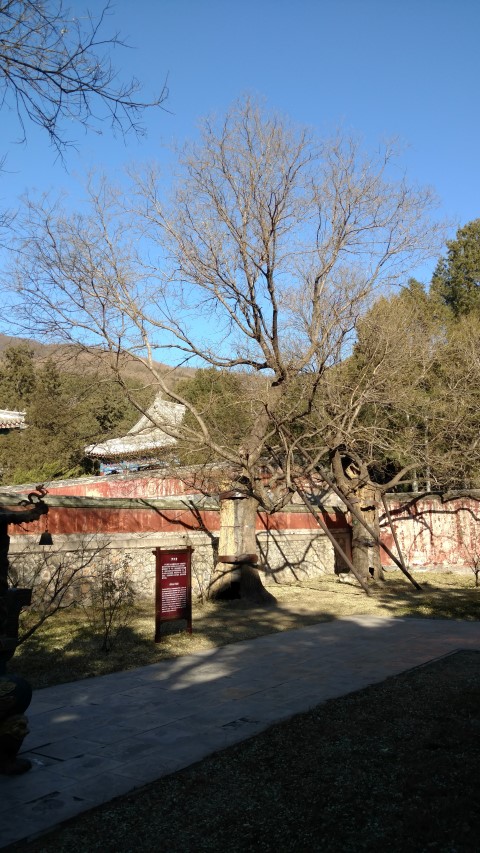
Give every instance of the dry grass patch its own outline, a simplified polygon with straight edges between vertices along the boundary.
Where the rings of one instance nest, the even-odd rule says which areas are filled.
[[[109,654],[100,652],[101,639],[93,634],[80,609],[67,611],[55,617],[17,651],[14,663],[15,671],[29,680],[37,688],[154,663],[163,659],[195,652],[279,631],[290,630],[314,623],[361,614],[373,614],[381,616],[405,616],[478,620],[480,615],[480,588],[474,588],[474,579],[468,575],[440,574],[418,575],[424,589],[420,594],[400,574],[392,573],[384,584],[375,587],[369,598],[356,583],[338,581],[336,577],[328,576],[287,585],[274,584],[270,587],[278,599],[277,605],[269,609],[253,608],[240,601],[220,603],[195,604],[193,619],[194,632],[191,636],[183,632],[169,635],[159,644],[154,643],[154,602],[143,603],[137,607],[134,619],[128,627],[122,630]]]
[[[445,573],[416,573],[416,580],[422,587],[422,592],[417,591],[401,572],[388,572],[386,581],[371,587],[372,596],[367,596],[352,577],[342,576],[343,581],[329,575],[296,584],[270,587],[279,600],[280,609],[295,612],[300,616],[322,611],[328,618],[340,618],[357,614],[372,614],[382,616],[406,616],[461,619],[477,621],[480,617],[480,588],[475,588],[473,576],[467,574]]]

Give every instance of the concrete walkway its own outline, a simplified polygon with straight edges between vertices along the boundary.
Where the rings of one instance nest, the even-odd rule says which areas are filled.
[[[307,710],[328,699],[343,695],[459,649],[480,650],[480,623],[434,620],[399,619],[359,616],[262,637],[136,669],[36,691],[29,710],[31,733],[25,741],[23,754],[33,760],[33,769],[24,776],[14,778],[0,777],[0,847],[37,835],[80,813],[191,764],[212,753],[243,740],[292,715]]]

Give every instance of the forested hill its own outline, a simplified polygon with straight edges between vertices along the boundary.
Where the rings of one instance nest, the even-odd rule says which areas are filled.
[[[36,481],[46,481],[60,477],[79,476],[92,471],[92,462],[84,457],[84,447],[101,439],[123,435],[139,418],[138,410],[129,403],[124,390],[115,382],[106,360],[98,359],[98,354],[78,350],[74,347],[46,345],[33,341],[0,335],[0,408],[26,411],[27,429],[0,435],[0,485]],[[152,402],[156,392],[138,363],[130,362],[126,377],[140,392],[140,402],[147,407]],[[176,378],[185,379],[195,371],[184,369],[173,374]],[[167,374],[171,373],[170,368],[164,368]]]

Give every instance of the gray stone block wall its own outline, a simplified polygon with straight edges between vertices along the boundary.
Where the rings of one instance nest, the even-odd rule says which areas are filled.
[[[261,558],[264,564],[267,577],[275,582],[291,582],[334,572],[334,547],[325,535],[316,533],[309,530],[296,530],[294,531],[272,531],[261,533],[257,536],[257,541]]]
[[[39,581],[45,582],[61,561],[66,572],[71,571],[82,560],[85,566],[78,578],[79,583],[83,578],[85,588],[98,560],[109,559],[114,566],[123,561],[127,564],[138,595],[143,598],[152,598],[155,593],[155,548],[175,549],[190,546],[194,549],[192,557],[192,586],[195,595],[206,594],[213,569],[213,551],[210,536],[200,531],[192,531],[187,534],[169,533],[90,535],[55,535],[53,548],[38,546],[38,536],[24,535],[11,537],[10,556],[12,571],[12,580],[26,586]],[[325,535],[307,530],[260,532],[257,537],[259,552],[262,563],[260,567],[267,583],[289,582],[334,572],[334,558],[333,547]]]

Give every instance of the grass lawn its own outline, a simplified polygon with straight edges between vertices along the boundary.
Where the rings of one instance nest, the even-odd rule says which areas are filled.
[[[473,574],[448,574],[418,573],[417,578],[424,590],[418,593],[400,573],[391,572],[384,584],[373,587],[370,598],[355,582],[341,582],[334,576],[326,576],[313,580],[285,585],[274,584],[270,588],[278,598],[277,606],[268,609],[252,608],[239,601],[194,605],[193,634],[177,633],[168,636],[159,644],[153,643],[154,627],[154,604],[150,602],[140,604],[130,625],[124,629],[108,655],[100,651],[101,639],[93,634],[80,609],[71,609],[53,617],[16,652],[14,664],[15,672],[25,677],[36,688],[141,666],[164,659],[284,630],[291,630],[308,624],[359,614],[476,620],[480,619],[480,588],[475,588]]]

